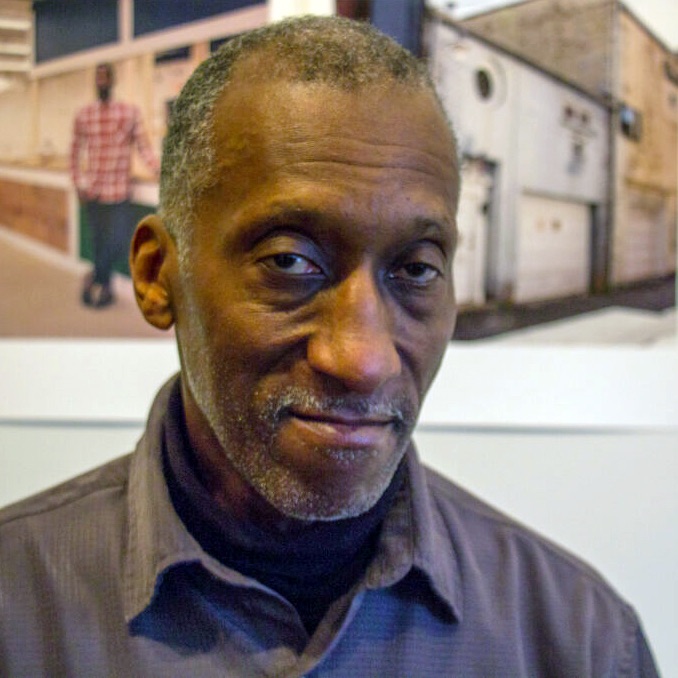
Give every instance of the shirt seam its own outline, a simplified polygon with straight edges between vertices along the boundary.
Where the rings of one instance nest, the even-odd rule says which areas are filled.
[[[445,490],[443,495],[438,491],[434,492],[436,507],[440,515],[446,515],[445,507],[440,506],[441,501],[455,502],[457,513],[464,512],[472,514],[477,519],[493,526],[498,530],[502,530],[509,536],[534,549],[536,547],[542,550],[550,557],[586,579],[589,584],[599,587],[600,591],[622,606],[628,612],[633,613],[631,606],[623,600],[612,586],[590,565],[543,535],[499,512],[495,515],[480,511],[469,505],[466,496],[459,497],[453,497],[449,490]],[[444,520],[450,542],[454,544],[448,520]],[[453,484],[452,487],[460,490],[466,495],[466,491]],[[496,510],[489,506],[491,512]]]
[[[88,489],[71,497],[65,497],[53,505],[31,509],[29,505],[25,511],[6,519],[0,518],[0,528],[11,525],[18,521],[27,520],[47,515],[66,508],[80,501],[85,500],[102,492],[113,490],[123,491],[127,483],[126,479],[123,479],[118,482],[108,484],[94,488]],[[76,477],[68,480],[46,491],[43,498],[48,501],[51,493],[56,493],[62,486],[66,486],[78,479],[77,475]],[[12,504],[1,510],[0,513],[11,510],[13,506]],[[40,495],[37,497],[29,497],[26,501],[36,500]],[[128,458],[129,455],[120,458],[120,460]]]

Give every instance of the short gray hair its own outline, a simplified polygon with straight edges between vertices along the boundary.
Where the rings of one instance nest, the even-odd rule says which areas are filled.
[[[280,79],[295,82],[323,83],[345,90],[396,82],[430,91],[445,116],[425,64],[397,43],[368,24],[339,17],[306,16],[289,19],[242,34],[229,41],[197,68],[182,90],[173,108],[163,150],[160,186],[160,214],[179,248],[180,254],[186,254],[196,199],[217,182],[213,138],[213,116],[215,105],[231,79],[234,65],[247,56],[257,53],[267,53],[266,73],[259,75],[269,81]]]

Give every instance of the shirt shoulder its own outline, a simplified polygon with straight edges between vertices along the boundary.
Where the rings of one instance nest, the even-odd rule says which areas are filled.
[[[95,113],[97,109],[97,103],[90,103],[79,108],[76,113],[76,121],[83,122],[90,120]]]
[[[35,520],[48,520],[70,510],[83,502],[95,502],[100,495],[123,489],[127,481],[128,471],[131,455],[126,455],[78,476],[4,508],[0,509],[0,535],[6,534],[14,528]]]
[[[460,549],[467,553],[482,546],[484,556],[503,554],[507,558],[517,561],[533,559],[538,560],[542,568],[554,568],[571,571],[573,575],[584,577],[593,584],[613,592],[604,578],[590,565],[564,548],[477,497],[431,469],[427,467],[426,475],[431,497],[439,515],[451,531],[454,541]]]
[[[511,639],[506,657],[519,647],[529,651],[525,661],[554,666],[544,673],[534,670],[529,675],[575,675],[656,676],[656,670],[636,612],[595,569],[565,549],[484,502],[428,468],[426,474],[433,523],[439,535],[435,549],[436,558],[455,559],[458,565],[462,617],[461,627],[466,629],[471,643],[489,630],[490,637]],[[555,665],[569,668],[557,673]]]
[[[632,626],[637,624],[637,618],[634,610],[596,569],[571,552],[488,504],[431,469],[426,469],[427,481],[437,517],[444,524],[455,554],[462,562],[467,578],[477,577],[476,585],[501,588],[507,594],[506,581],[496,582],[495,577],[509,577],[515,589],[511,594],[528,605],[539,605],[543,617],[565,618],[569,615],[584,617],[593,610],[608,620],[622,619]]]

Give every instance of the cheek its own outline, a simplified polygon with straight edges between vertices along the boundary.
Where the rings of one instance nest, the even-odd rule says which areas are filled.
[[[428,390],[437,372],[451,338],[453,330],[455,314],[452,310],[449,314],[439,314],[427,321],[417,322],[409,320],[400,324],[396,331],[398,346],[404,363],[413,376],[419,393],[422,397]]]
[[[264,312],[256,304],[225,302],[221,304],[214,304],[197,316],[200,326],[190,333],[205,352],[205,359],[209,359],[212,371],[218,374],[221,381],[227,380],[238,381],[245,387],[245,382],[260,381],[266,374],[278,372],[300,356],[301,351],[294,349],[304,344],[300,337],[303,333],[294,319],[284,318],[279,314]]]

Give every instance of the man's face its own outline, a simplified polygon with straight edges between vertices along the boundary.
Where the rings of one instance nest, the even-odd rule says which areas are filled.
[[[283,515],[304,519],[329,520],[355,516],[370,508],[384,492],[407,448],[417,415],[452,333],[455,316],[451,267],[455,239],[456,183],[452,143],[443,118],[428,93],[396,85],[387,89],[368,88],[350,94],[324,86],[282,82],[235,84],[217,105],[214,127],[219,181],[197,205],[191,250],[172,289],[177,333],[184,374],[184,397],[191,440],[213,440],[218,448],[217,466],[230,467]]]
[[[95,73],[95,84],[98,96],[101,101],[106,101],[110,98],[110,94],[113,83],[112,72],[107,66],[97,66]]]

